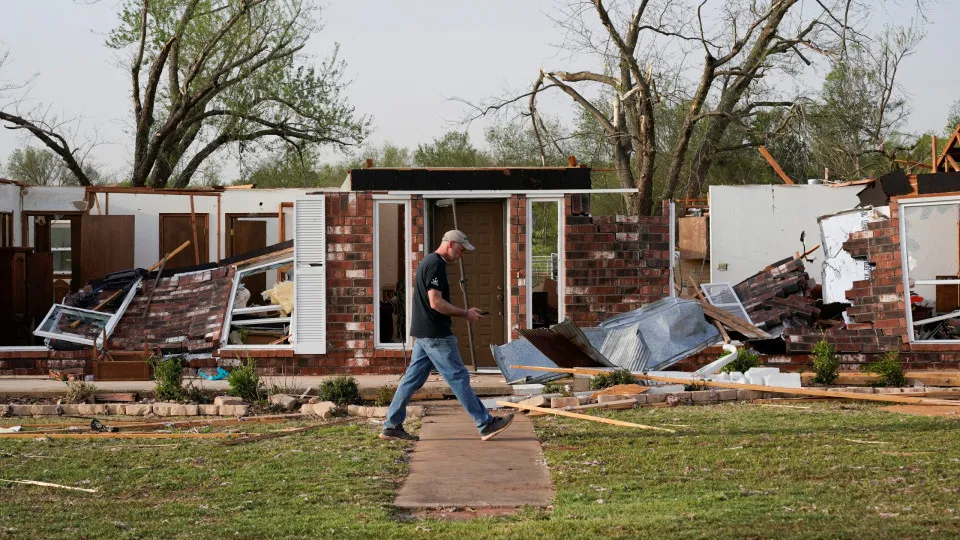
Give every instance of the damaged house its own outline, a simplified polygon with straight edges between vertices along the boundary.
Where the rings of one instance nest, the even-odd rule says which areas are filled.
[[[408,336],[409,290],[417,264],[454,225],[468,233],[478,250],[464,260],[469,302],[491,313],[472,329],[473,354],[464,321],[454,321],[464,360],[478,370],[497,369],[490,347],[518,339],[520,330],[547,327],[567,318],[579,326],[595,326],[614,314],[627,312],[671,295],[671,224],[669,204],[661,217],[592,216],[591,196],[625,190],[591,190],[589,167],[554,168],[420,169],[353,169],[343,187],[331,190],[259,190],[255,189],[157,190],[109,187],[45,188],[10,185],[11,199],[0,211],[8,213],[13,249],[54,259],[45,281],[52,289],[19,324],[31,330],[26,337],[6,337],[0,355],[0,374],[44,374],[51,369],[79,369],[105,377],[143,377],[145,357],[184,353],[194,369],[235,366],[241,359],[254,358],[262,372],[310,375],[345,373],[401,373],[408,360],[412,343]],[[460,281],[459,269],[451,266],[451,281]],[[453,290],[454,301],[462,303],[462,292]]]

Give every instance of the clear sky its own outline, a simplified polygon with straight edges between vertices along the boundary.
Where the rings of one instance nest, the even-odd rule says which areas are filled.
[[[546,15],[554,12],[554,2],[526,0],[412,0],[403,2],[382,0],[327,0],[322,16],[326,28],[311,40],[310,51],[319,59],[328,54],[334,42],[339,42],[352,82],[345,93],[360,113],[372,115],[376,126],[371,142],[390,142],[411,147],[428,141],[456,125],[466,112],[464,106],[449,99],[459,97],[475,101],[529,88],[540,67],[571,70],[596,67],[594,63],[571,63],[553,47],[563,36]],[[81,137],[95,133],[103,143],[92,152],[108,172],[120,172],[129,164],[131,112],[129,73],[122,69],[114,52],[103,45],[106,33],[115,25],[118,0],[83,1],[61,0],[0,0],[1,41],[12,57],[9,65],[0,74],[0,81],[19,81],[38,74],[29,96],[33,105],[41,103],[62,116],[82,118],[77,129]],[[925,40],[903,66],[901,81],[912,102],[913,110],[908,127],[913,130],[943,129],[950,104],[960,98],[960,73],[949,64],[957,44],[955,28],[960,16],[960,0],[942,0],[930,8]],[[0,134],[0,162],[24,141],[23,137],[4,130]],[[912,0],[903,7],[893,6],[873,15],[875,20],[899,20],[909,16]],[[482,144],[483,122],[477,122],[471,131],[475,144]],[[554,100],[554,113],[565,114],[566,100]]]

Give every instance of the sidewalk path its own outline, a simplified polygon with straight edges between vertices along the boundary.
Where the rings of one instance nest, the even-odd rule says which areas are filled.
[[[545,506],[552,503],[553,487],[540,445],[529,419],[519,414],[508,429],[489,441],[481,441],[478,432],[469,416],[459,407],[436,407],[428,410],[412,455],[410,472],[395,501],[395,506],[406,509],[464,507],[476,508],[491,507]]]

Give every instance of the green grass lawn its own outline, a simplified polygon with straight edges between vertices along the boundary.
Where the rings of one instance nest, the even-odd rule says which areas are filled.
[[[960,533],[960,424],[957,420],[906,416],[883,412],[870,405],[812,404],[809,410],[729,404],[725,405],[610,412],[606,416],[642,423],[679,426],[675,435],[548,417],[535,420],[556,487],[556,505],[541,511],[528,510],[511,517],[458,522],[410,519],[391,506],[407,468],[405,455],[412,445],[378,441],[376,425],[366,424],[332,427],[284,438],[226,447],[216,440],[0,441],[0,478],[29,479],[101,490],[94,494],[0,482],[0,536],[39,538],[62,537],[158,538],[295,537],[426,537],[490,538],[669,537],[957,537]],[[244,431],[267,431],[300,425],[244,425]],[[139,444],[178,444],[176,448],[124,448]],[[1,424],[34,423],[32,419],[6,419]]]

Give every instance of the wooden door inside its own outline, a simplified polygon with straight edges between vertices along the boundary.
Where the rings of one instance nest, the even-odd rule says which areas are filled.
[[[462,260],[467,280],[466,287],[471,306],[488,311],[489,315],[472,324],[476,362],[475,369],[497,367],[489,345],[503,345],[506,341],[506,322],[505,257],[504,204],[500,202],[476,201],[461,201],[456,203],[458,228],[466,234],[477,250],[465,253]],[[434,207],[431,250],[439,246],[443,233],[454,228],[453,213],[451,207]],[[465,364],[469,364],[471,356],[466,320],[456,317],[453,321],[453,331],[457,338],[461,356]],[[461,278],[459,263],[447,264],[452,304],[463,307],[464,300],[459,282]]]
[[[263,220],[249,220],[238,218],[231,218],[229,226],[229,247],[227,251],[227,257],[238,256],[267,247],[267,222]],[[243,284],[250,293],[250,305],[263,303],[262,294],[266,289],[267,279],[267,274],[262,272],[257,274],[245,277],[242,281]]]
[[[171,252],[187,240],[192,244],[166,262],[165,269],[171,269],[192,266],[209,262],[209,216],[205,214],[195,214],[197,246],[194,245],[193,221],[190,214],[159,214],[160,236],[158,261],[166,254]]]

